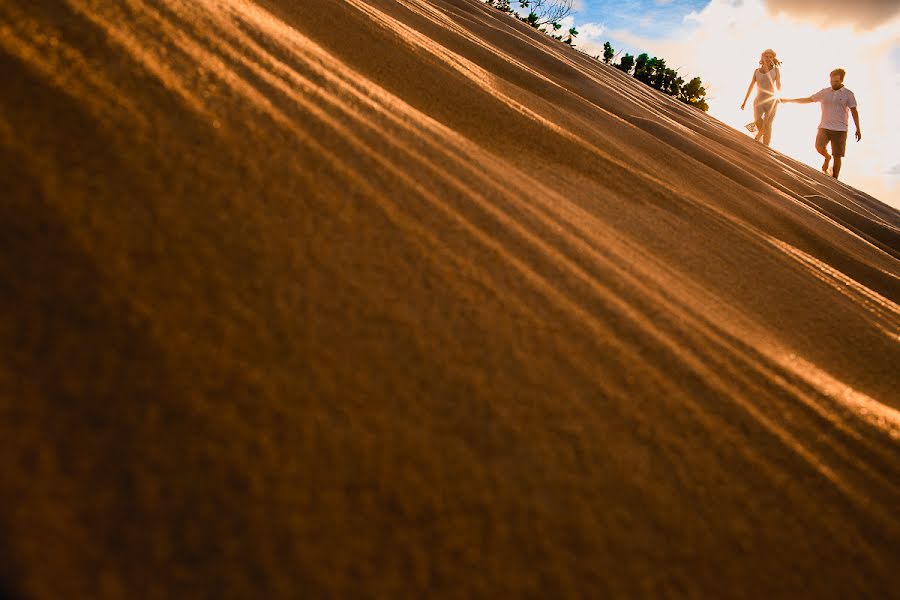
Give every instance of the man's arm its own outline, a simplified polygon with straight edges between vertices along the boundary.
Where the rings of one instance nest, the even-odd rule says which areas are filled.
[[[858,111],[856,107],[852,107],[850,110],[852,116],[856,127],[856,131],[855,136],[858,143],[861,139],[861,132],[860,128]]]
[[[804,97],[802,98],[796,98],[790,99],[786,98],[782,98],[780,102],[791,103],[798,103],[803,104],[815,102],[812,97]]]

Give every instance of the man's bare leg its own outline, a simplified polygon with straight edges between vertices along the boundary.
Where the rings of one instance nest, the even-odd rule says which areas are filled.
[[[832,175],[836,180],[839,175],[841,169],[842,163],[842,157],[836,155],[833,157],[834,163],[833,161]]]
[[[816,149],[819,154],[825,157],[821,170],[828,175],[828,168],[832,157],[828,154],[827,147],[822,147],[816,146]]]

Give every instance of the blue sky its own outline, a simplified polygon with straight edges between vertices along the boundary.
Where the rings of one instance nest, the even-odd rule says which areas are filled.
[[[684,23],[684,17],[693,12],[699,12],[708,4],[710,0],[672,0],[668,2],[657,0],[625,0],[621,2],[611,2],[592,0],[582,0],[577,15],[577,22],[602,24],[609,30],[626,30],[650,39],[663,39],[671,36],[673,31],[692,26]]]

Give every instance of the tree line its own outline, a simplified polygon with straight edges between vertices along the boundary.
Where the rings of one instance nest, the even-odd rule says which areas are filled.
[[[627,53],[623,55],[619,62],[612,62],[616,55],[608,40],[604,45],[603,62],[631,75],[646,84],[689,105],[694,106],[705,112],[709,109],[706,99],[706,92],[700,77],[695,77],[686,82],[676,70],[669,68],[663,58],[651,57],[646,53],[642,53],[635,57]]]
[[[705,112],[709,109],[706,99],[706,91],[699,76],[686,81],[675,69],[669,68],[663,58],[652,57],[645,53],[634,56],[626,52],[618,62],[613,62],[617,55],[608,40],[603,47],[602,61],[632,76],[642,82],[682,102],[695,107]],[[516,0],[521,9],[530,11],[526,16],[520,16],[511,5],[511,0],[483,0],[486,4],[511,15],[554,38],[574,47],[574,39],[578,34],[575,27],[570,28],[567,35],[554,33],[562,28],[561,20],[572,13],[574,0]],[[592,57],[601,60],[600,55]]]

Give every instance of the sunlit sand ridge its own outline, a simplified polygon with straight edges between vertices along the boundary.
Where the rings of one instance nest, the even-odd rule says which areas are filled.
[[[746,136],[472,0],[437,1],[25,0],[0,4],[0,175],[2,179],[0,425],[4,447],[0,494],[0,596],[18,598],[106,597],[489,596],[891,596],[900,563],[900,214],[877,200],[751,141]]]

